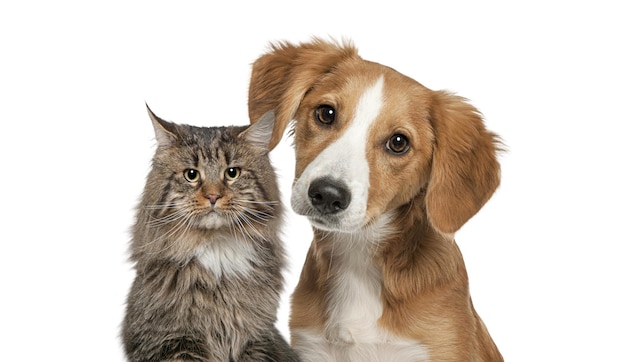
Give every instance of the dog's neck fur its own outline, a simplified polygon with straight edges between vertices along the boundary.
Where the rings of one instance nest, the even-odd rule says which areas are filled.
[[[387,239],[378,252],[376,257],[386,275],[395,275],[395,279],[385,280],[385,299],[400,300],[414,297],[419,294],[441,286],[459,278],[459,270],[463,270],[462,277],[467,278],[465,267],[461,253],[451,234],[442,234],[433,228],[428,221],[423,203],[419,200],[403,206],[398,209],[394,224],[398,232]],[[406,280],[398,279],[400,275]],[[395,281],[403,284],[396,285]]]
[[[467,290],[467,276],[460,251],[450,236],[441,234],[429,225],[420,195],[416,200],[382,216],[357,233],[330,232],[314,230],[314,239],[305,266],[313,269],[303,270],[304,281],[309,276],[316,275],[316,280],[306,286],[302,283],[298,290],[303,293],[307,287],[329,289],[328,298],[318,312],[324,322],[325,334],[329,342],[337,345],[360,343],[393,343],[394,338],[413,339],[418,336],[420,341],[428,343],[438,334],[436,330],[442,327],[438,320],[426,321],[419,329],[414,326],[415,307],[407,302],[429,297],[444,284],[459,284],[442,290]],[[299,316],[293,316],[292,324]]]
[[[408,291],[405,284],[397,289],[393,282],[398,280],[385,280],[382,292],[386,293],[386,298],[397,300],[413,297],[417,294],[435,288],[459,278],[458,270],[466,271],[461,253],[451,234],[442,234],[430,226],[423,203],[422,195],[418,195],[413,201],[400,207],[394,211],[384,214],[356,233],[333,232],[321,231],[314,228],[314,241],[320,257],[329,263],[329,272],[333,270],[332,261],[346,253],[356,253],[367,258],[375,266],[381,270],[383,280],[385,275],[401,276],[411,279],[408,285],[413,286]]]

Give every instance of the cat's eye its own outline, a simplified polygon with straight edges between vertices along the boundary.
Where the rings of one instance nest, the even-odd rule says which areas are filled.
[[[407,137],[401,134],[395,134],[386,142],[386,149],[392,153],[396,155],[401,155],[407,152],[409,148],[409,142]]]
[[[226,180],[231,181],[235,180],[236,179],[240,176],[241,170],[239,167],[231,167],[227,169],[226,168],[225,175]]]
[[[199,181],[200,177],[200,173],[198,170],[194,169],[186,169],[183,173],[185,179],[189,182],[195,182]]]
[[[336,112],[334,108],[332,106],[328,105],[319,105],[315,110],[315,117],[318,122],[325,125],[329,125],[333,123],[335,120]]]

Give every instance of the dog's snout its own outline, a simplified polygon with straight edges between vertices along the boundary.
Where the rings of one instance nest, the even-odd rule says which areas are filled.
[[[346,209],[349,205],[351,200],[351,196],[347,187],[343,182],[327,178],[320,178],[315,180],[311,183],[308,191],[308,195],[312,205],[323,214],[334,214]]]

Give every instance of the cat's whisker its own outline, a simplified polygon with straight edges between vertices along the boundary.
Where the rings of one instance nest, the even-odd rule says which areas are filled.
[[[263,225],[267,225],[267,223],[266,222],[271,219],[271,217],[253,213],[251,212],[244,212],[251,220],[259,224]]]
[[[235,218],[242,232],[244,232],[247,236],[251,238],[251,235],[249,231],[246,227],[246,226],[254,231],[255,231],[254,226],[248,218],[243,214],[240,214],[235,216]]]
[[[184,223],[185,225],[185,229],[182,231],[181,236],[181,237],[185,237],[189,231],[192,227],[192,226],[195,216],[194,214],[189,214],[189,216]]]
[[[143,209],[148,210],[159,210],[178,207],[183,206],[189,202],[185,201],[181,201],[179,202],[172,202],[160,204],[155,204],[147,205],[143,206]]]
[[[153,255],[160,254],[171,249],[176,246],[176,243],[172,237],[180,232],[184,228],[183,232],[179,234],[182,236],[189,230],[190,224],[189,220],[193,217],[187,215],[179,222],[175,226],[159,237],[151,242],[150,244],[163,241],[170,241],[168,245],[160,250],[156,250],[151,252],[147,252],[148,255]]]
[[[258,225],[265,226],[267,225],[264,223],[249,217],[246,213],[239,212],[236,216],[237,221],[242,228],[246,235],[251,236],[250,232],[252,232],[259,237],[264,239],[265,237],[261,231],[257,227]]]
[[[274,205],[277,205],[281,202],[275,201],[260,201],[241,199],[234,199],[233,201],[240,203],[245,203],[259,205],[264,205],[273,210],[274,209]]]
[[[266,212],[254,209],[241,205],[235,205],[237,206],[233,208],[242,213],[248,214],[250,215],[260,223],[265,225],[264,221],[268,221],[274,217],[275,216],[271,214]]]
[[[278,204],[274,202],[257,202],[246,200],[242,200],[233,204],[233,208],[237,209],[238,211],[243,212],[250,214],[256,218],[265,221],[275,217],[275,209],[273,205]],[[263,209],[258,209],[260,205]],[[251,204],[251,206],[245,205],[247,204]]]
[[[146,250],[153,245],[167,240],[178,233],[179,233],[182,228],[186,229],[180,234],[182,235],[186,234],[191,225],[191,221],[194,216],[190,209],[185,210],[180,210],[170,215],[168,215],[167,220],[162,220],[166,218],[156,219],[156,221],[161,221],[161,223],[156,223],[149,226],[154,227],[162,227],[174,222],[173,226],[151,241],[141,246],[142,249]],[[168,247],[148,253],[149,254],[157,254],[163,251],[166,251],[174,246],[175,242],[170,242]]]
[[[252,235],[251,235],[243,224],[243,223],[237,215],[229,214],[227,214],[229,219],[230,221],[231,219],[231,225],[235,225],[240,232],[242,234],[243,234],[246,239],[252,239]],[[237,240],[239,236],[237,233],[233,232],[234,236]]]
[[[184,212],[178,212],[177,214],[173,214],[166,217],[155,219],[148,222],[148,226],[153,227],[165,226],[166,225],[179,220],[180,219],[184,218],[185,214]]]
[[[148,226],[153,227],[163,226],[175,221],[185,216],[185,214],[189,213],[189,209],[181,209],[162,217],[155,217],[151,216],[152,220],[148,221],[147,224]]]
[[[250,230],[252,232],[256,235],[263,237],[263,233],[259,230],[259,226],[263,227],[266,225],[258,221],[251,218],[244,214],[239,214],[238,217],[242,224],[244,224],[247,226],[246,230]]]

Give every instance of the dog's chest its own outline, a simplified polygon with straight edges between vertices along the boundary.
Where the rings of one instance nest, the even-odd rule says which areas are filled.
[[[380,329],[377,324],[382,314],[381,292],[382,284],[382,277],[380,269],[373,263],[365,246],[360,246],[352,248],[344,248],[337,246],[330,261],[331,283],[327,309],[328,321],[326,327],[327,338],[332,342],[341,343],[369,343],[380,341]]]
[[[317,335],[308,331],[298,331],[300,341],[306,341],[295,347],[309,360],[350,361],[428,361],[428,353],[424,346],[417,341],[409,340],[395,335],[381,327],[378,322],[383,312],[381,293],[383,283],[381,269],[374,263],[367,245],[356,245],[346,239],[344,245],[340,242],[336,244],[330,264],[330,281],[331,285],[326,312],[327,320],[323,335]]]

